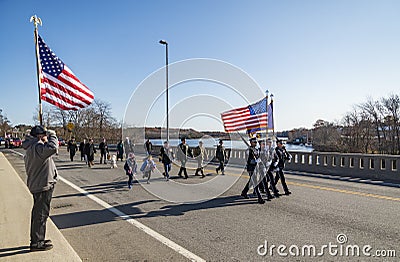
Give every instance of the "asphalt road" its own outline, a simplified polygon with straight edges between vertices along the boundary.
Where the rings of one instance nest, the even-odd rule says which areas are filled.
[[[384,254],[384,261],[400,261],[400,188],[286,174],[289,187],[293,194],[275,199],[262,205],[257,204],[256,198],[242,199],[240,193],[247,180],[240,168],[231,168],[224,177],[215,175],[215,166],[207,166],[207,178],[190,176],[187,180],[176,178],[166,182],[160,174],[154,174],[150,185],[135,183],[132,191],[127,188],[125,175],[120,161],[118,169],[111,169],[109,165],[97,164],[91,169],[87,167],[75,157],[76,161],[70,162],[65,148],[61,148],[59,155],[55,160],[61,177],[82,189],[80,193],[62,180],[57,184],[52,203],[51,218],[83,261],[187,261],[192,254],[193,261],[201,258],[208,261],[310,261],[381,261]],[[157,197],[153,193],[167,194],[175,199],[201,199],[218,193],[221,185],[231,185],[221,196],[208,201],[190,204],[168,202]],[[22,157],[2,151],[22,178],[26,180]],[[161,242],[152,235],[151,231],[159,233],[171,242]],[[360,256],[352,256],[356,251],[359,247]],[[313,245],[316,256],[309,256],[308,251],[313,254]],[[148,226],[151,233],[144,232]],[[178,173],[175,167],[171,174]],[[130,216],[122,218],[120,214]],[[96,202],[93,197],[101,200]],[[141,225],[147,226],[144,230]]]

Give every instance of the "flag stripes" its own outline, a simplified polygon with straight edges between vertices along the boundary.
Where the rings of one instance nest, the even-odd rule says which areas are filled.
[[[80,81],[66,65],[51,50],[39,35],[38,38],[39,56],[40,72],[39,76],[41,88],[41,99],[50,103],[64,110],[77,110],[86,107],[91,104],[94,99],[94,95],[92,91]]]
[[[266,102],[266,97],[260,101],[251,105],[230,110],[223,113],[221,115],[222,120],[224,124],[225,132],[231,132],[238,131],[246,129],[267,128],[267,118],[268,116]]]

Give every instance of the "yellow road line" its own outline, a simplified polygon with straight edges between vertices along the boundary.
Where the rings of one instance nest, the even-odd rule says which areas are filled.
[[[368,197],[383,199],[387,200],[400,201],[400,198],[386,196],[373,194],[360,192],[347,190],[338,189],[329,187],[319,186],[308,184],[293,182],[287,182],[287,184],[304,187],[310,188],[323,190],[336,192],[348,194],[363,196]]]
[[[322,190],[340,193],[354,195],[382,199],[396,201],[400,201],[400,198],[396,197],[392,197],[373,194],[360,192],[341,189],[333,188],[334,187],[317,186],[309,184],[300,183],[294,182],[285,182],[289,185],[299,186],[304,187]],[[249,175],[233,173],[226,173],[226,175],[231,176],[242,177],[248,179],[250,178]],[[212,173],[216,170],[212,170],[208,168],[203,170],[206,173]]]
[[[322,190],[335,192],[355,195],[368,197],[382,199],[396,201],[400,201],[400,198],[386,196],[374,194],[366,193],[355,191],[345,190],[328,187],[322,186],[318,186],[309,184],[294,182],[287,182],[287,184],[292,185],[310,188]],[[235,173],[230,173],[226,175],[229,175],[238,177],[242,176],[247,179],[250,177],[247,175],[243,175]],[[207,169],[207,171],[211,171],[209,170]]]

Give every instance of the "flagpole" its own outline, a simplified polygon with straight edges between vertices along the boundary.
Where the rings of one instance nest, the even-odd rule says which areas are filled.
[[[36,61],[37,71],[38,90],[39,98],[39,119],[40,125],[43,125],[43,118],[42,105],[41,96],[40,77],[40,64],[39,60],[40,56],[39,55],[38,36],[38,25],[41,25],[42,27],[42,22],[40,18],[35,15],[30,18],[30,22],[33,22],[34,24],[35,30],[34,28],[35,46]]]
[[[273,121],[274,121],[273,112],[274,111],[273,108],[273,99],[274,95],[272,93],[271,95],[271,109],[272,117],[271,115],[272,119],[272,124],[273,128],[272,126],[273,134],[273,138],[275,135],[275,125]]]
[[[268,98],[269,90],[266,90],[266,113],[267,111],[266,118],[266,131],[265,142],[268,138],[268,128],[269,130],[268,121]]]
[[[239,131],[237,131],[237,133],[241,138],[244,143],[249,147],[251,145],[247,142],[248,141],[244,139],[242,135],[241,135]]]

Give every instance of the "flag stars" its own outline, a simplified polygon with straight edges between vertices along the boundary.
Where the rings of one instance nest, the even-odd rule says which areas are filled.
[[[62,73],[64,65],[63,63],[55,54],[43,41],[39,36],[39,47],[40,61],[43,71],[48,74],[53,76],[54,77],[58,77],[59,74]]]

